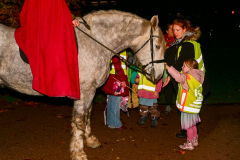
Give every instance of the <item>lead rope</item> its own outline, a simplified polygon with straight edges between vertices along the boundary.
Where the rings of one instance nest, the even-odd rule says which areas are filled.
[[[145,71],[140,68],[140,67],[135,65],[135,64],[132,63],[127,61],[127,60],[123,58],[119,55],[117,54],[119,53],[117,53],[106,46],[95,39],[88,34],[82,30],[77,26],[76,28],[90,38],[99,44],[103,47],[110,51],[111,52],[115,55],[121,60],[129,66],[132,65],[136,67],[138,71],[142,72],[143,73],[147,73]]]
[[[149,64],[153,64],[151,65],[153,66],[154,63],[162,63],[166,61],[164,59],[160,60],[157,60],[153,61],[153,37],[157,37],[159,36],[152,35],[152,27],[151,30],[150,38],[140,47],[142,48],[138,49],[136,53],[133,54],[135,54],[141,49],[149,42],[147,41],[150,41],[151,53],[151,55],[152,61],[148,63],[147,64],[142,66],[141,68],[123,58],[115,52],[103,44],[98,41],[82,30],[77,26],[76,28],[83,33],[96,42],[111,52],[115,55],[121,60],[126,63],[126,65],[130,66],[131,65],[132,65],[136,67],[138,72],[142,72],[141,73],[150,75],[152,75],[148,73],[144,70],[143,69],[147,67]],[[84,25],[88,30],[90,30],[90,26],[87,23],[83,18],[83,17],[80,18],[84,21],[79,23],[85,24]],[[150,67],[152,68],[154,67],[152,67]]]

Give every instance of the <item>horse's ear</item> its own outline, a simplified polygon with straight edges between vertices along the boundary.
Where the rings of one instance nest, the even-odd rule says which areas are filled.
[[[159,21],[158,20],[158,15],[156,15],[152,17],[151,20],[151,25],[153,29],[153,30],[157,30],[156,29],[158,26]]]

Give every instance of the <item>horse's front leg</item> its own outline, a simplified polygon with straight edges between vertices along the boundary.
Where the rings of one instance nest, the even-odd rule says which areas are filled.
[[[89,109],[88,113],[89,114],[85,116],[86,128],[84,136],[85,137],[85,141],[86,145],[90,148],[97,148],[101,146],[101,144],[96,137],[97,136],[92,135],[91,128],[91,119],[92,107],[92,103]]]
[[[86,115],[83,103],[83,100],[76,100],[78,101],[74,101],[74,106],[73,110],[71,126],[72,126],[72,135],[70,145],[70,158],[73,160],[87,160],[87,156],[85,152],[84,151],[84,137],[86,127],[85,116]]]

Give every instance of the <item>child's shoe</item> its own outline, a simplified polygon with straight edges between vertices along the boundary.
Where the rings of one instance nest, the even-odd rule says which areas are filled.
[[[193,141],[194,140],[187,140],[187,142],[182,145],[179,145],[179,148],[186,150],[194,150]]]
[[[157,122],[157,118],[153,117],[151,117],[151,122],[152,120],[151,127],[156,128],[158,123]]]
[[[147,116],[142,116],[141,119],[136,123],[140,125],[145,125],[147,120]]]
[[[198,142],[198,135],[197,137],[193,137],[193,142],[192,142],[194,147],[198,146],[199,145]]]

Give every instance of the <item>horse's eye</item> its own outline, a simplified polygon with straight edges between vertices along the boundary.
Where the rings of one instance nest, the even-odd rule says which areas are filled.
[[[160,49],[160,45],[156,45],[156,48],[159,49]]]

